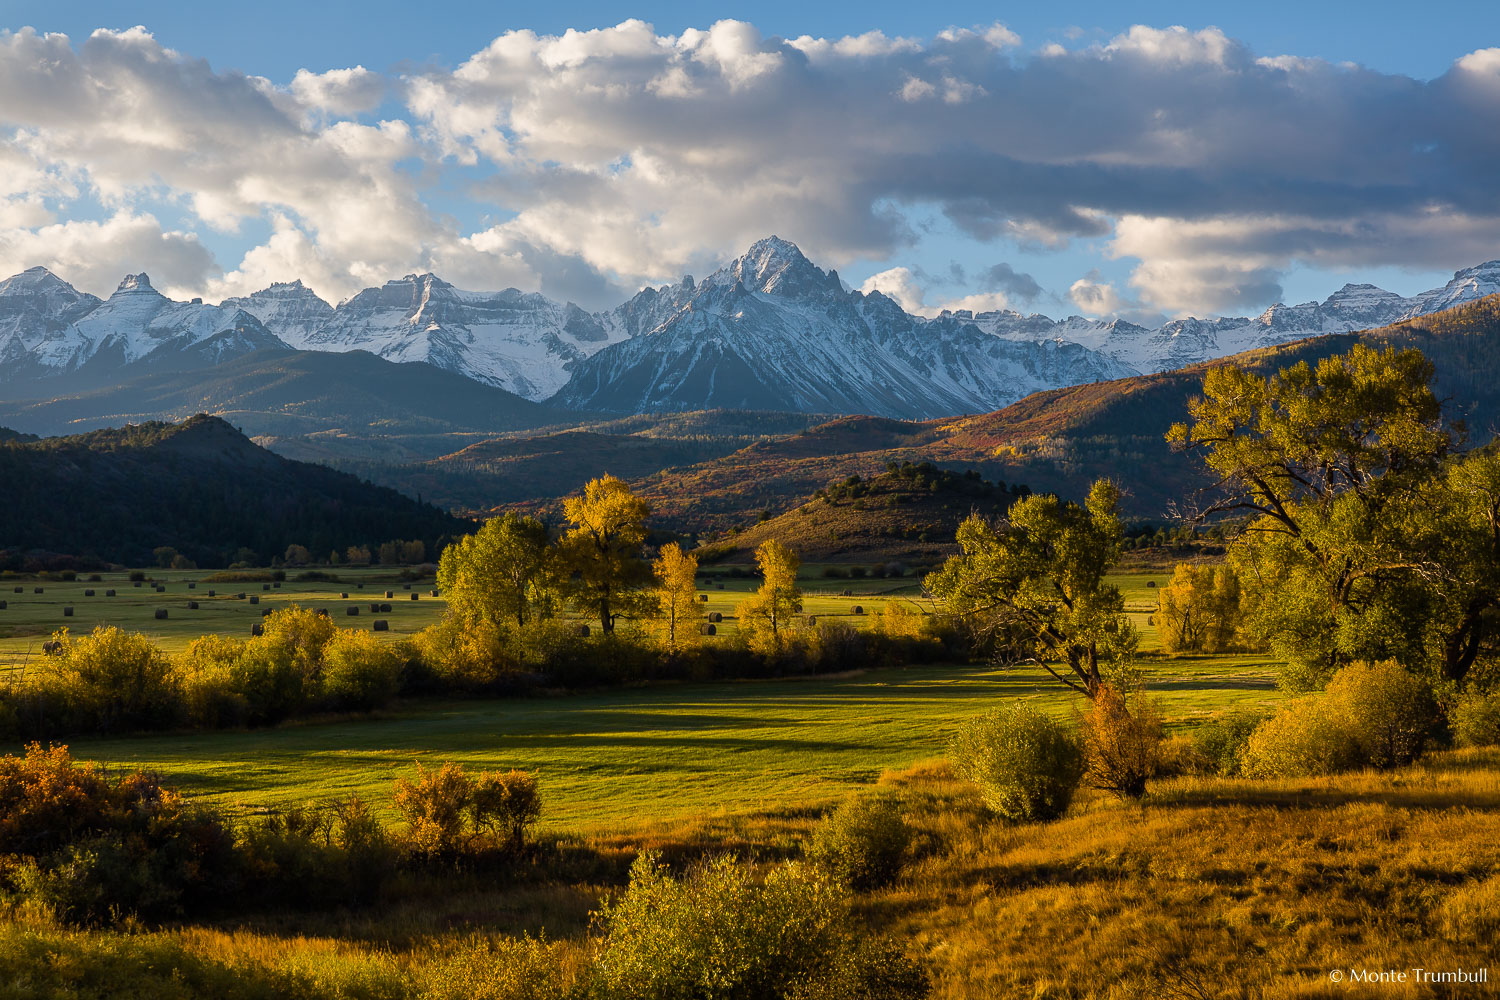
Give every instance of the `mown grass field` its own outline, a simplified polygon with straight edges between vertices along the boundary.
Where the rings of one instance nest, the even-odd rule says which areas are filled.
[[[1013,699],[1029,699],[1064,715],[1075,709],[1073,696],[1038,667],[1011,669],[946,665],[863,671],[858,676],[753,682],[664,685],[579,694],[493,700],[410,703],[374,718],[307,720],[262,730],[188,733],[73,742],[76,754],[110,764],[158,770],[168,782],[228,809],[253,809],[354,794],[385,806],[393,779],[422,762],[456,761],[470,767],[535,770],[547,795],[546,824],[559,831],[619,829],[641,820],[828,803],[886,770],[939,754],[957,721]],[[44,664],[39,647],[56,626],[81,631],[103,624],[146,632],[174,654],[204,633],[247,635],[263,609],[285,606],[326,607],[340,627],[368,628],[377,617],[389,621],[392,642],[434,623],[445,608],[428,581],[402,583],[390,571],[343,569],[338,582],[287,581],[266,591],[261,583],[209,583],[206,572],[160,571],[150,574],[168,588],[134,587],[123,572],[96,582],[25,581],[0,617],[0,665],[33,669]],[[1274,664],[1257,657],[1146,658],[1147,675],[1169,719],[1183,720],[1226,707],[1274,702]],[[804,580],[806,613],[861,624],[891,600],[923,606],[916,579],[829,580],[811,574]],[[729,615],[757,580],[715,574],[704,583],[705,610]],[[1149,649],[1155,633],[1144,623],[1155,600],[1147,574],[1125,574],[1119,580]],[[391,613],[370,614],[371,602],[391,603]],[[166,621],[153,618],[160,606],[169,609]]]
[[[544,826],[561,831],[620,830],[640,821],[824,804],[874,780],[882,771],[941,754],[957,721],[1014,699],[1030,700],[1059,715],[1074,711],[1073,697],[1041,670],[947,666],[872,670],[841,678],[664,685],[561,696],[412,704],[379,717],[294,724],[263,730],[156,735],[107,741],[77,740],[72,747],[79,757],[158,771],[169,782],[219,805],[241,810],[353,794],[385,806],[392,780],[420,763],[455,761],[472,768],[521,768],[538,772],[545,796]],[[1225,707],[1260,705],[1276,701],[1273,666],[1262,659],[1202,659],[1160,661],[1149,672],[1167,718],[1182,721]]]

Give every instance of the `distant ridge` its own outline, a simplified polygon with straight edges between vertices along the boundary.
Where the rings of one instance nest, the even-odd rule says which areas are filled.
[[[62,438],[0,443],[0,547],[13,561],[52,553],[133,565],[151,565],[153,548],[169,545],[202,566],[225,566],[247,548],[261,565],[282,554],[288,545],[300,543],[324,559],[333,551],[397,539],[422,539],[433,550],[442,539],[467,529],[468,524],[426,504],[325,467],[290,461],[258,447],[220,418],[200,415],[179,424],[153,423]]]
[[[207,371],[246,355],[271,351],[368,352],[391,362],[422,362],[536,402],[550,400],[582,412],[631,413],[728,407],[870,414],[910,419],[992,411],[1032,392],[1182,366],[1318,335],[1378,327],[1500,292],[1500,260],[1460,270],[1443,287],[1406,298],[1368,284],[1348,284],[1321,302],[1272,306],[1257,317],[1179,318],[1153,330],[1121,320],[959,311],[928,318],[908,314],[885,294],[847,292],[835,272],[819,269],[792,242],[772,236],[704,279],[645,289],[613,309],[595,312],[512,288],[497,292],[466,292],[432,274],[411,274],[362,291],[334,307],[296,280],[218,304],[171,302],[143,274],[129,275],[106,301],[78,291],[42,267],[0,281],[0,397],[48,398],[130,380],[148,372]]]

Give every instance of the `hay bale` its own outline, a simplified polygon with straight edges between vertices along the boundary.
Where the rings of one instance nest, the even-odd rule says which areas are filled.
[[[391,613],[393,607],[388,603],[382,603],[380,606],[380,611],[383,613]]]
[[[852,590],[845,589],[840,592],[840,596],[847,597],[852,596]]]
[[[116,590],[112,589],[108,589],[105,593],[105,597],[116,597]]]
[[[707,636],[712,636],[716,635],[716,625],[712,624],[702,624],[700,627],[700,634]]]
[[[721,612],[711,612],[708,616],[708,621],[712,623],[717,623],[722,622],[723,616]]]
[[[1148,580],[1146,583],[1146,588],[1156,588],[1156,581],[1152,580]]]
[[[719,582],[716,586],[716,590],[725,590],[725,584]]]
[[[372,603],[369,605],[371,613],[379,613],[381,609],[381,605],[378,603]]]
[[[131,584],[135,588],[142,588],[144,583],[140,581],[136,581]]]
[[[419,600],[419,595],[414,592],[410,594],[410,600],[415,601]]]
[[[436,589],[432,589],[429,593],[431,597],[436,598],[440,596],[440,592]]]
[[[8,607],[8,603],[4,600],[0,600],[0,610],[4,610]]]
[[[412,585],[408,583],[403,585],[404,589],[409,591],[412,589]]]
[[[356,585],[356,589],[362,590],[364,587],[363,583],[359,583]]]
[[[271,590],[271,585],[268,583],[264,583],[262,586],[263,591],[267,592]]]
[[[49,640],[44,642],[42,647],[44,655],[62,655],[65,646],[61,640]]]
[[[709,595],[707,594],[700,595],[700,600],[703,602],[709,602]]]
[[[187,608],[190,610],[199,610],[199,605],[197,601],[189,601],[187,604]]]
[[[261,610],[260,614],[263,619],[270,617],[273,613],[273,609],[267,608]]]
[[[319,608],[315,610],[315,614],[322,617],[327,618],[331,617],[328,608]]]
[[[96,591],[93,589],[85,589],[84,594],[85,597],[92,597],[96,596]]]
[[[272,586],[273,589],[281,589],[282,583],[278,581],[273,583]]]
[[[235,600],[244,600],[247,596],[245,592],[240,592],[235,595]]]
[[[375,620],[372,624],[373,631],[384,632],[389,630],[389,623],[385,620]]]
[[[590,634],[590,626],[586,624],[579,624],[575,626],[574,632],[577,637],[588,637]]]
[[[74,608],[71,606],[66,606],[62,609],[64,617],[72,617],[74,613]]]
[[[155,620],[164,620],[168,618],[168,610],[163,608],[157,608],[154,613]]]
[[[44,593],[44,588],[40,587],[35,587],[33,593],[39,595]]]
[[[355,616],[359,615],[360,611],[359,607],[355,606],[350,606],[346,608],[346,616]]]
[[[261,598],[257,595],[251,595],[249,598],[249,603],[252,605],[258,605]]]
[[[816,616],[812,615],[807,615],[806,618],[806,624],[810,627],[815,626],[817,622]]]
[[[386,590],[384,595],[387,599],[394,597],[394,592],[390,590]]]
[[[263,623],[257,622],[252,624],[251,629],[251,633],[252,637],[256,637],[263,636],[264,631]]]
[[[859,605],[854,605],[851,613],[855,615],[864,615],[864,610],[863,606]]]
[[[207,593],[208,597],[212,598],[216,596],[215,590],[211,589]]]
[[[192,590],[196,589],[196,582],[189,582],[187,585],[188,589]]]
[[[14,593],[21,594],[25,591],[23,587],[18,586],[14,588]]]
[[[340,599],[348,599],[349,595],[348,592],[340,592]]]

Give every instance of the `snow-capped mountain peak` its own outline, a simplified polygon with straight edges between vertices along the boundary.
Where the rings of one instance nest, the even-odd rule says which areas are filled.
[[[160,297],[160,293],[156,291],[152,285],[148,274],[143,272],[138,274],[130,274],[125,276],[116,289],[115,295],[133,293],[149,293]]]

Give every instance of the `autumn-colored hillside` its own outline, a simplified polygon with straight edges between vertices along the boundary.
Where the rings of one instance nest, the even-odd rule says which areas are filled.
[[[955,552],[954,535],[959,523],[972,512],[988,517],[1004,513],[1015,499],[1029,492],[1025,487],[987,482],[974,473],[958,474],[926,463],[898,465],[893,462],[879,475],[835,481],[791,510],[705,546],[702,557],[716,561],[749,562],[756,547],[771,538],[793,547],[806,562],[902,563],[907,566],[928,566]]]

